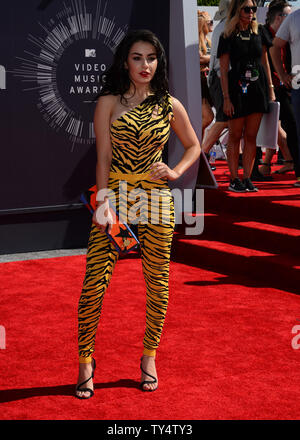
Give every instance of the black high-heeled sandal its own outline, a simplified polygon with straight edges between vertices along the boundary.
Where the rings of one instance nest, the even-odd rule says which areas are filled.
[[[142,367],[142,359],[144,358],[141,358],[140,368],[143,373],[148,376],[152,378],[153,379],[152,381],[148,380],[144,380],[144,381],[140,383],[140,387],[142,390],[143,391],[148,392],[146,391],[152,392],[156,390],[157,390],[158,386],[154,389],[149,388],[147,389],[146,389],[142,387],[146,384],[153,384],[157,383],[157,378],[146,372]]]
[[[77,391],[84,392],[89,392],[90,394],[88,397],[75,395],[78,399],[88,399],[94,396],[94,392],[92,389],[88,388],[82,388],[80,387],[89,381],[89,380],[94,378],[94,374],[96,367],[96,362],[94,358],[92,358],[93,365],[92,366],[92,374],[88,379],[76,386],[76,393]]]

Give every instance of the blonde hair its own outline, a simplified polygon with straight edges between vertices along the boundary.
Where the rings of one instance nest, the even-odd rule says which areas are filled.
[[[233,34],[238,32],[239,30],[240,12],[244,5],[246,1],[247,0],[231,0],[228,11],[226,23],[225,22],[224,36],[227,37],[231,36]],[[258,32],[258,24],[256,20],[255,20],[250,23],[250,29],[251,29],[253,33],[257,34]],[[255,0],[251,0],[253,4],[253,6],[257,6],[256,2]]]
[[[198,25],[199,45],[199,51],[205,55],[207,52],[207,47],[206,42],[210,48],[211,46],[211,42],[207,35],[209,32],[207,24],[207,20],[210,20],[210,15],[205,11],[198,11]]]

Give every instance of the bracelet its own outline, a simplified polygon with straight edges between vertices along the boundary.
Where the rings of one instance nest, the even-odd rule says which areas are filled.
[[[270,89],[271,88],[274,88],[274,85],[273,84],[269,84]]]

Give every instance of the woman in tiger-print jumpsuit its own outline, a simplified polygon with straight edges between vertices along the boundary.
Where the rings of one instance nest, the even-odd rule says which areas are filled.
[[[121,216],[125,216],[129,225],[138,215],[138,236],[140,241],[142,262],[147,294],[146,309],[146,329],[144,339],[144,349],[140,367],[142,371],[141,384],[142,391],[154,391],[158,385],[157,374],[155,366],[155,356],[160,340],[168,303],[168,287],[170,252],[174,226],[174,211],[172,197],[167,181],[176,179],[184,173],[200,155],[200,145],[185,110],[179,101],[169,95],[166,71],[166,59],[162,45],[152,32],[143,30],[130,32],[118,46],[112,66],[106,74],[103,90],[97,103],[94,120],[97,151],[96,179],[98,192],[107,188],[113,191],[116,208]],[[109,232],[113,220],[108,208],[109,195],[99,200],[97,208],[94,213],[87,254],[86,272],[78,310],[79,376],[76,388],[76,397],[86,399],[93,396],[93,379],[96,361],[92,358],[104,294],[109,283],[118,254],[105,233],[107,227]],[[162,162],[162,150],[169,136],[171,125],[184,147],[185,151],[179,163],[172,169]]]

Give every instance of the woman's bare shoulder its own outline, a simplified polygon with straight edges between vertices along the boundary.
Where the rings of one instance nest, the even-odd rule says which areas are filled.
[[[114,95],[110,94],[108,95],[103,95],[98,98],[95,111],[95,118],[98,119],[103,117],[109,119],[114,111],[115,108],[119,99],[119,95]]]
[[[115,95],[109,94],[107,95],[103,95],[98,98],[97,102],[97,106],[105,107],[107,106],[111,108],[112,107],[114,107],[119,99],[119,95]]]
[[[178,111],[180,112],[185,110],[183,105],[180,101],[180,100],[173,96],[170,96],[172,104],[173,110],[174,112]]]

